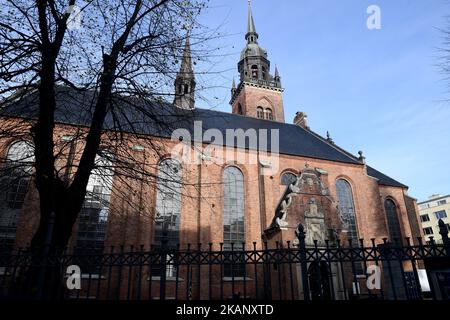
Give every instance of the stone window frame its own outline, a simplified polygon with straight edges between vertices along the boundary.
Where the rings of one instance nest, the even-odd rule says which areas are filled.
[[[387,196],[389,197],[386,197],[383,203],[383,208],[384,208],[387,226],[387,228],[389,235],[390,241],[394,242],[397,238],[401,243],[403,238],[402,235],[402,229],[399,217],[399,212],[400,212],[398,204],[394,198]],[[395,209],[395,212],[389,211],[388,212],[387,203],[390,203],[394,205],[391,208]],[[395,218],[395,220],[391,219]]]
[[[0,184],[0,225],[1,229],[0,236],[0,240],[6,251],[12,250],[16,238],[17,226],[20,214],[23,208],[26,196],[29,190],[30,183],[33,172],[34,154],[33,149],[33,145],[30,141],[24,140],[14,140],[9,145],[6,151],[5,157],[6,161],[1,169]],[[22,148],[16,147],[23,144]],[[15,152],[14,156],[11,152]]]
[[[233,243],[233,249],[237,251],[242,250],[242,244],[246,239],[246,230],[245,225],[246,221],[245,190],[245,176],[243,171],[238,166],[231,165],[224,168],[222,175],[223,189],[223,215],[222,219],[223,225],[223,251],[231,251],[231,244]],[[238,278],[246,276],[246,272],[245,265],[224,265],[223,277],[228,278]],[[234,185],[227,186],[227,179],[231,178],[233,176],[234,180],[229,182]],[[232,176],[227,177],[227,173],[231,171],[233,170]],[[232,219],[237,220],[232,224]],[[232,203],[230,200],[236,200]],[[234,213],[234,217],[230,215]]]

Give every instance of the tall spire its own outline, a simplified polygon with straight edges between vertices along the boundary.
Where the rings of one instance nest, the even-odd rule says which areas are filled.
[[[248,0],[248,22],[247,33],[245,37],[249,44],[250,43],[257,43],[258,35],[256,31],[256,29],[252,13],[251,0]]]
[[[193,71],[190,44],[190,32],[188,31],[186,36],[186,40],[180,70],[177,74],[175,81],[175,94],[174,105],[180,108],[185,109],[195,109],[195,85],[196,87],[195,76]]]

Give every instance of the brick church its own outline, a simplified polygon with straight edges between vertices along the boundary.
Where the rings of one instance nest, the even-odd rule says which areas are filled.
[[[180,70],[175,81],[175,98],[173,103],[165,103],[165,111],[181,119],[175,122],[173,130],[184,129],[194,135],[194,122],[202,122],[202,140],[196,143],[247,157],[254,156],[257,161],[251,162],[233,160],[218,164],[202,158],[196,163],[185,162],[170,156],[168,150],[163,156],[143,146],[145,142],[136,141],[129,149],[139,159],[146,159],[156,165],[151,167],[157,177],[155,185],[142,187],[134,180],[127,185],[128,202],[141,202],[138,210],[116,194],[124,194],[124,186],[115,179],[115,172],[109,172],[113,179],[104,182],[104,172],[95,169],[89,182],[85,204],[73,232],[71,246],[89,245],[98,248],[125,245],[143,245],[145,249],[160,245],[165,229],[169,233],[169,245],[193,243],[212,244],[217,247],[221,243],[227,248],[245,245],[251,248],[254,241],[259,247],[263,241],[290,241],[295,244],[295,230],[299,223],[304,224],[308,246],[337,238],[358,242],[360,238],[377,240],[415,238],[421,235],[415,200],[407,195],[408,187],[368,165],[361,151],[357,157],[336,145],[330,137],[323,137],[309,128],[306,113],[298,112],[292,123],[287,123],[284,112],[282,79],[276,67],[273,71],[268,53],[260,44],[264,41],[257,32],[250,5],[245,42],[237,67],[240,77],[237,86],[233,80],[231,92],[231,114],[198,108],[195,99],[196,82],[188,37]],[[7,190],[0,195],[0,239],[10,247],[26,247],[38,225],[37,191],[33,188],[32,176],[8,185]],[[205,133],[209,128],[224,134],[229,130],[264,130],[279,133],[277,164],[263,159],[261,150],[245,143],[237,147],[211,140]],[[62,110],[56,116],[58,124],[57,139],[69,141],[73,129],[84,124],[76,109],[90,100],[92,93],[74,92],[70,88],[58,87],[58,97],[70,97],[70,99],[58,98],[58,107]],[[1,158],[9,165],[31,154],[29,141],[1,138],[0,143]],[[37,109],[30,95],[17,104],[13,103],[2,108],[0,122],[6,122],[24,118],[32,118]],[[139,131],[142,141],[154,139],[169,149],[176,144],[172,139],[172,133],[154,129],[150,121]],[[66,110],[68,99],[73,104]]]

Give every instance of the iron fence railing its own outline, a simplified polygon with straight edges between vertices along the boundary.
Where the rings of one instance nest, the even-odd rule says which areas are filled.
[[[327,241],[320,246],[317,241],[311,247],[306,244],[302,226],[299,225],[296,244],[286,242],[239,244],[239,249],[223,250],[223,245],[191,245],[172,247],[164,246],[147,251],[142,247],[96,248],[75,248],[63,250],[37,250],[23,249],[7,250],[0,253],[0,299],[18,299],[27,298],[56,299],[147,300],[155,299],[202,300],[245,299],[308,300],[312,299],[327,300],[371,299],[416,300],[426,298],[427,294],[421,291],[420,274],[426,269],[431,290],[429,298],[448,299],[450,272],[450,245],[447,229],[441,228],[442,244],[438,244],[433,240],[424,243],[420,237],[414,245],[410,239],[390,243],[385,239],[379,244],[375,240],[343,243],[339,241]]]

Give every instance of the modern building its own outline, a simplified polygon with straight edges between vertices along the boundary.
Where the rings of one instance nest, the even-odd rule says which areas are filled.
[[[428,239],[431,237],[437,242],[441,242],[441,236],[439,232],[439,227],[438,223],[441,218],[450,231],[450,195],[445,196],[438,194],[429,197],[428,200],[418,203],[421,224],[424,236]]]

